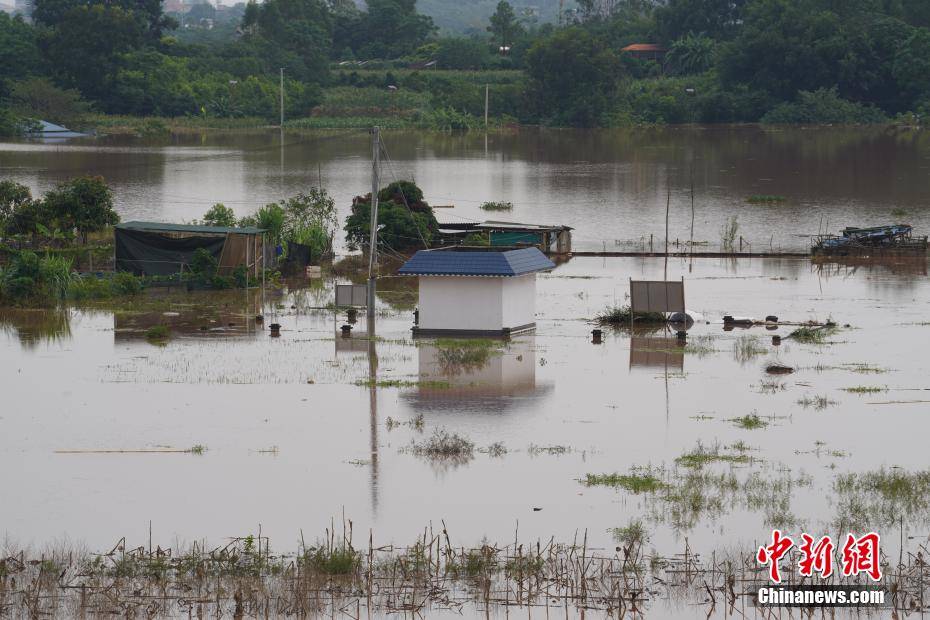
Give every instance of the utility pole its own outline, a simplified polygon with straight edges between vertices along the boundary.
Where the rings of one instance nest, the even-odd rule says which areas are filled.
[[[284,116],[284,70],[283,66],[280,70],[280,126],[283,130]]]
[[[486,84],[485,91],[485,105],[484,116],[485,128],[487,132],[488,126],[489,99],[489,86],[490,85]]]
[[[370,219],[369,268],[368,272],[369,278],[368,286],[367,315],[369,321],[373,321],[375,316],[376,282],[378,265],[377,260],[378,214],[379,169],[380,151],[380,129],[377,125],[371,128],[372,142],[372,185]]]

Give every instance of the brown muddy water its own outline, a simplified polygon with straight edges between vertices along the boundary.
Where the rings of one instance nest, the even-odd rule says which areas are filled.
[[[710,250],[719,247],[723,225],[732,215],[738,217],[739,233],[756,251],[771,248],[806,249],[809,235],[850,225],[869,226],[904,220],[926,234],[930,227],[927,197],[930,181],[930,133],[886,128],[775,128],[711,126],[605,131],[546,130],[530,129],[491,135],[390,131],[382,133],[387,151],[383,178],[414,178],[432,205],[455,205],[436,213],[442,223],[486,218],[575,226],[574,245],[577,250],[632,249],[664,238],[666,200],[671,191],[670,238],[685,241],[691,236],[691,183],[694,187],[694,239]],[[161,143],[111,137],[60,144],[0,143],[0,177],[10,177],[41,192],[70,177],[88,173],[104,175],[114,189],[119,212],[124,220],[187,221],[198,218],[213,204],[221,201],[243,216],[264,204],[296,193],[320,182],[335,196],[342,218],[347,214],[352,197],[370,189],[370,145],[365,131],[293,132],[257,131],[186,134]],[[508,201],[514,204],[513,212],[489,214],[478,209],[483,201]],[[751,205],[745,200],[751,195],[781,195],[787,202]]]
[[[333,299],[330,281],[265,295],[264,316],[283,325],[280,338],[272,338],[253,318],[262,306],[259,292],[201,293],[134,304],[126,310],[8,311],[0,313],[0,372],[4,378],[4,404],[0,413],[0,470],[5,471],[0,529],[12,542],[41,544],[64,537],[103,550],[121,535],[141,545],[151,530],[157,542],[215,540],[258,530],[288,549],[301,531],[314,536],[343,515],[381,542],[415,540],[427,523],[446,523],[459,544],[536,539],[570,541],[585,530],[592,549],[613,549],[615,529],[640,520],[648,533],[648,547],[669,555],[690,548],[753,550],[775,525],[825,534],[875,526],[896,541],[902,517],[905,535],[924,539],[930,523],[925,444],[930,382],[926,348],[930,338],[930,291],[925,262],[893,265],[813,265],[807,260],[671,260],[669,278],[685,276],[689,303],[708,320],[692,326],[684,352],[668,334],[608,332],[600,345],[591,344],[589,317],[623,298],[630,278],[659,278],[664,267],[661,259],[575,258],[538,278],[538,332],[492,348],[487,356],[450,356],[448,342],[410,339],[412,282],[383,295],[373,343],[361,322],[348,340],[337,334],[346,317],[321,308]],[[790,328],[723,331],[724,313],[798,321],[834,319],[843,327],[821,344],[771,343],[772,334],[786,335]],[[913,475],[913,494],[848,488],[842,476],[882,471]],[[632,468],[648,468],[666,487],[661,492],[584,484],[588,475],[629,474]],[[458,459],[433,459],[416,450],[439,429],[474,442],[474,453]],[[174,326],[166,344],[146,341],[147,327],[163,323]],[[675,460],[696,450],[716,456],[697,469]],[[764,369],[774,361],[797,369],[791,375],[771,376]]]

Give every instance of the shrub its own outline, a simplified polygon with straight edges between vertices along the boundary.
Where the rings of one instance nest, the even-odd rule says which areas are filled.
[[[631,322],[643,324],[658,324],[665,323],[666,319],[664,313],[654,312],[641,312],[633,313],[629,305],[622,306],[613,306],[609,307],[594,317],[594,321],[599,325],[608,326],[620,326],[629,325]]]
[[[209,251],[203,248],[198,248],[194,253],[189,266],[192,273],[196,277],[207,279],[212,278],[215,274],[218,267],[218,261]]]
[[[73,279],[68,289],[67,297],[78,301],[90,299],[103,299],[123,295],[137,295],[143,290],[143,280],[128,272],[116,272],[111,276],[97,277],[90,275],[77,277]]]
[[[8,267],[0,271],[0,303],[8,305],[53,305],[65,298],[72,280],[71,261],[62,257],[48,256],[41,258],[33,252],[21,252],[13,257]]]
[[[153,342],[161,342],[167,340],[170,335],[170,331],[167,325],[160,324],[150,327],[146,332],[146,339]]]
[[[887,122],[887,118],[879,109],[842,99],[835,88],[828,89],[822,88],[815,91],[800,91],[796,101],[779,104],[762,117],[761,122],[769,124],[874,124]]]
[[[307,550],[303,561],[313,569],[328,575],[347,575],[353,573],[360,564],[360,554],[349,545],[343,545],[329,549],[322,547]]]
[[[325,189],[312,187],[306,192],[302,192],[279,203],[283,213],[283,222],[282,235],[283,241],[291,241],[310,246],[312,255],[317,257],[331,255],[333,242],[338,221],[334,200]]]

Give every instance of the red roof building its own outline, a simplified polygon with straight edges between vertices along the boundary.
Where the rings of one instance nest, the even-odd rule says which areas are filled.
[[[622,48],[621,52],[628,53],[632,56],[638,58],[658,61],[662,61],[667,53],[668,49],[658,44],[648,43],[635,43]]]

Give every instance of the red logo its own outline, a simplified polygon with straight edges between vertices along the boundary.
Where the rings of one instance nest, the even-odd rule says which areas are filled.
[[[852,534],[848,534],[842,549],[841,564],[843,576],[850,577],[864,572],[874,581],[880,581],[882,576],[879,555],[880,535],[873,532],[857,538]],[[801,533],[802,543],[798,548],[800,555],[798,565],[800,576],[812,576],[815,572],[825,579],[834,573],[834,554],[836,547],[830,535],[816,539],[806,533]],[[776,529],[772,533],[771,544],[759,547],[756,556],[757,563],[768,566],[770,580],[775,583],[781,583],[779,561],[796,545],[792,539]]]

